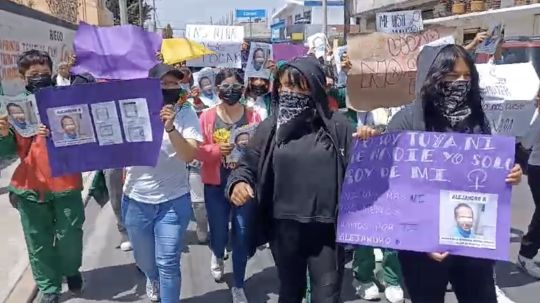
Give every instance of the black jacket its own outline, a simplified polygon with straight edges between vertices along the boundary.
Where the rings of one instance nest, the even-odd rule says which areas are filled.
[[[253,239],[249,243],[253,248],[269,242],[272,227],[271,223],[273,215],[272,210],[273,201],[274,179],[271,161],[276,143],[276,115],[272,115],[258,126],[244,154],[240,160],[237,167],[231,174],[228,180],[225,194],[229,198],[234,185],[239,182],[245,182],[251,185],[255,192],[256,212],[248,226]],[[314,99],[319,115],[323,121],[323,128],[329,134],[338,155],[336,162],[338,174],[337,179],[338,193],[340,193],[348,161],[354,128],[344,115],[338,112],[334,113],[328,110],[327,97],[324,91],[325,78],[319,65],[315,66],[305,58],[289,64],[298,69],[305,75],[314,94]],[[274,111],[278,106],[273,106]],[[340,197],[336,197],[338,202]]]

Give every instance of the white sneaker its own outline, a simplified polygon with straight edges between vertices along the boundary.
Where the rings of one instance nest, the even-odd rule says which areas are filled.
[[[372,282],[370,283],[363,284],[361,283],[356,289],[356,294],[362,299],[370,301],[374,300],[378,300],[380,299],[380,295],[379,290],[376,284]]]
[[[131,242],[127,241],[123,241],[125,242],[121,242],[120,247],[121,250],[125,252],[131,251],[133,249],[132,246]]]
[[[500,289],[496,284],[495,287],[497,298],[497,302],[500,303],[515,303],[515,302],[508,298],[502,289]]]
[[[232,287],[231,292],[233,300],[233,303],[248,303],[248,301],[244,291],[243,288]]]
[[[387,286],[385,290],[385,296],[387,301],[391,303],[403,303],[404,301],[404,294],[403,289],[399,286]]]
[[[529,259],[520,255],[518,257],[518,263],[520,268],[525,272],[531,276],[535,278],[540,279],[540,267],[535,263],[533,259]]]
[[[223,259],[221,259],[217,258],[214,254],[212,254],[211,263],[211,273],[213,277],[216,282],[221,282],[223,278],[224,272],[224,263]]]
[[[160,301],[160,297],[159,295],[160,291],[159,286],[159,282],[157,281],[151,281],[148,279],[147,278],[146,288],[146,292],[147,296],[151,302],[158,302]]]

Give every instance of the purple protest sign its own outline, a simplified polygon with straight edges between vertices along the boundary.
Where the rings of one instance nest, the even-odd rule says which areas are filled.
[[[273,44],[273,57],[275,62],[282,60],[288,61],[294,58],[298,57],[302,57],[306,55],[308,51],[308,48],[304,46],[299,44],[282,43]]]
[[[514,164],[514,139],[509,137],[449,133],[404,132],[384,134],[367,141],[356,140],[344,183],[339,209],[338,226],[338,242],[421,252],[447,252],[451,254],[501,260],[507,260],[509,247],[511,186],[505,183],[505,179]]]
[[[148,77],[148,71],[158,63],[156,53],[160,50],[162,40],[160,36],[155,33],[148,32],[141,28],[136,26],[130,25],[107,27],[98,27],[81,23],[76,33],[74,43],[74,47],[76,58],[76,62],[71,71],[76,74],[89,73],[95,77],[101,79],[115,79],[124,80],[144,78]]]
[[[47,143],[50,165],[53,176],[61,176],[79,172],[131,166],[156,166],[163,136],[164,128],[159,115],[163,103],[159,79],[137,79],[132,80],[85,84],[43,89],[36,94],[37,103],[41,120],[51,131],[51,135]]]

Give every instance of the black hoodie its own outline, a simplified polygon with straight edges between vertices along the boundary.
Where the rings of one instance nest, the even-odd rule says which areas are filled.
[[[311,178],[312,183],[315,179],[322,184],[329,182],[334,183],[335,197],[329,201],[320,201],[307,196],[305,203],[287,209],[289,214],[296,215],[296,220],[305,217],[306,221],[311,221],[329,223],[335,223],[337,216],[337,205],[348,160],[348,154],[352,139],[353,127],[343,114],[329,111],[327,96],[325,90],[326,78],[319,62],[310,58],[300,58],[288,64],[297,69],[305,76],[311,89],[314,103],[322,124],[317,134],[322,135],[329,144],[329,158],[312,164],[319,165],[323,162],[332,166],[334,173],[315,175],[306,174],[305,178]],[[230,197],[233,185],[239,182],[245,182],[251,185],[256,194],[257,212],[252,222],[255,232],[253,233],[256,238],[251,243],[254,247],[268,242],[269,233],[271,229],[271,222],[276,212],[274,206],[275,180],[273,159],[276,148],[277,105],[278,100],[274,98],[274,115],[265,120],[260,124],[250,142],[247,150],[239,162],[237,168],[230,175],[226,189],[226,196]],[[305,155],[299,150],[298,155],[299,159]],[[296,189],[292,186],[286,190],[293,191]],[[302,171],[310,172],[309,166]]]

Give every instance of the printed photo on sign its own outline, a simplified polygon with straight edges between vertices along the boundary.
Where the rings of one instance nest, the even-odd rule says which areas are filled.
[[[230,143],[234,145],[234,148],[227,160],[228,163],[237,163],[240,159],[244,152],[249,142],[255,131],[257,124],[251,124],[253,125],[248,125],[241,127],[236,128],[232,130],[230,139]]]
[[[440,195],[439,208],[440,212],[439,219],[439,240],[441,245],[448,245],[478,248],[496,249],[496,238],[497,210],[498,196],[494,194],[441,190]]]
[[[260,78],[269,79],[270,75],[270,70],[266,68],[267,62],[272,59],[272,47],[270,44],[262,43],[251,43],[250,52],[245,73],[247,78]]]
[[[318,33],[308,37],[308,44],[310,51],[314,53],[317,58],[319,58],[325,56],[328,45],[328,41],[326,35],[322,33]]]
[[[4,96],[0,96],[2,107],[3,117],[7,114],[10,125],[14,128],[17,133],[23,137],[31,137],[36,135],[40,121],[37,112],[37,108],[34,95],[24,95],[14,96],[16,97]]]
[[[139,98],[137,99],[132,99],[120,100],[119,102],[121,113],[123,127],[127,142],[151,142],[153,137],[152,134],[152,128],[150,122],[150,118],[146,99]]]
[[[90,105],[91,107],[94,124],[99,145],[102,146],[116,144],[120,144],[124,142],[122,136],[121,128],[116,106],[114,101],[108,101],[110,102],[95,103]]]
[[[502,24],[499,23],[490,27],[489,31],[489,35],[476,49],[476,53],[486,54],[493,55],[496,51],[497,47],[504,38],[503,33],[504,28]]]
[[[60,147],[85,144],[96,142],[91,119],[88,107],[85,103],[80,105],[68,106],[64,107],[52,108],[47,109],[47,116],[49,120],[53,143],[56,147]]]
[[[342,63],[347,55],[347,46],[341,46],[340,48],[339,46],[334,54],[334,60],[336,67],[337,72],[340,73],[342,69]]]
[[[215,74],[212,68],[205,68],[200,71],[194,74],[195,85],[199,87],[200,93],[200,98],[202,102],[203,102],[205,106],[210,107],[215,104],[215,92],[214,90]]]

